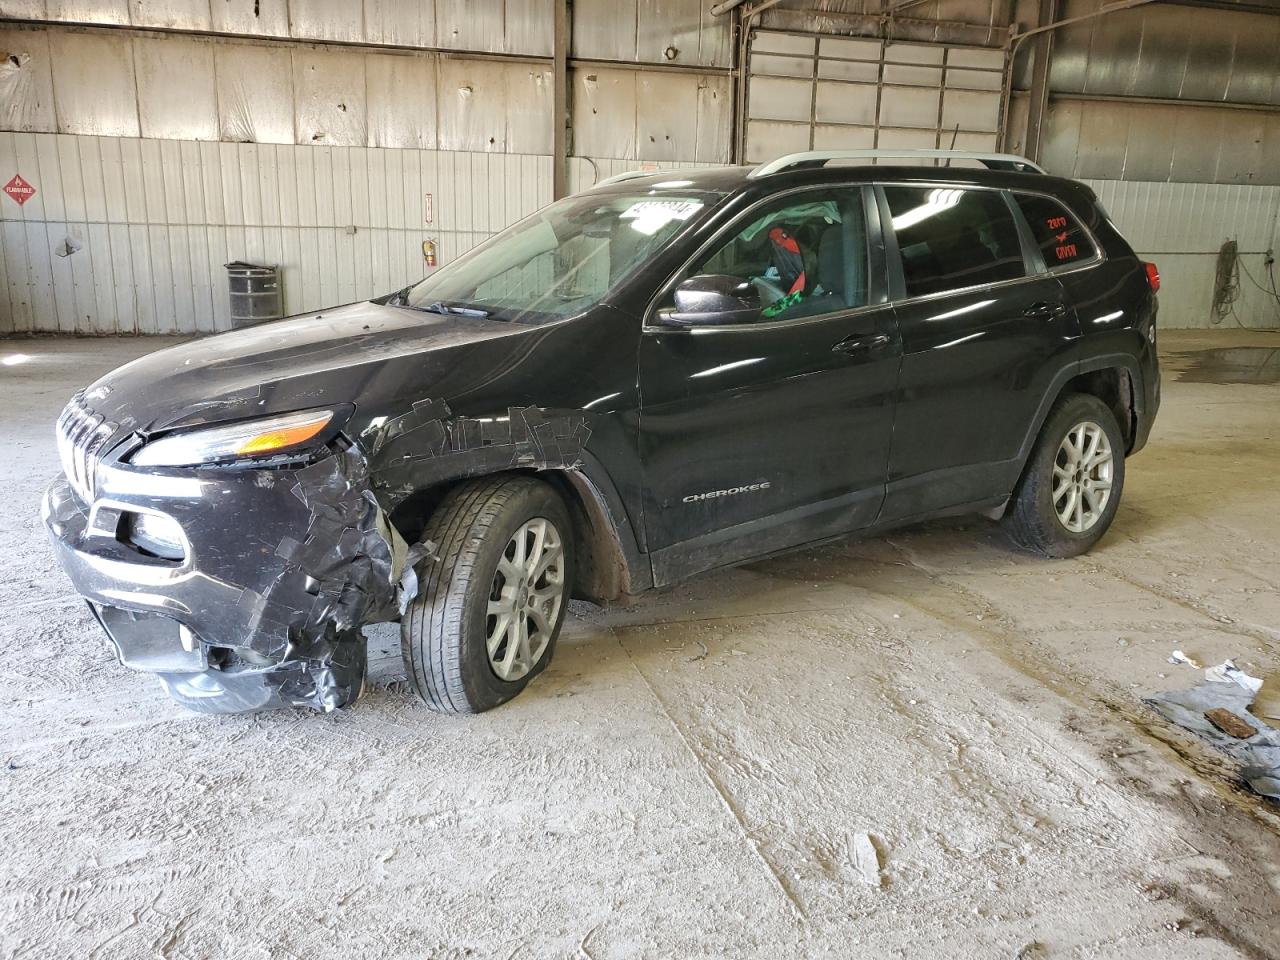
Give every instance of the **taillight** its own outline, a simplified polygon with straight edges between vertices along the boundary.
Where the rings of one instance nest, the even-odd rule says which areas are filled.
[[[1145,262],[1144,265],[1148,284],[1153,293],[1160,289],[1160,275],[1156,264],[1149,262]]]

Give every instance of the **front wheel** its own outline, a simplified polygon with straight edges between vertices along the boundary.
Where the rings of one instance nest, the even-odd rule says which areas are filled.
[[[1116,514],[1123,488],[1125,468],[1125,440],[1113,412],[1097,396],[1076,393],[1060,400],[1048,417],[1003,520],[1005,526],[1016,543],[1051,557],[1073,557],[1088,551],[1105,533]]]
[[[567,608],[573,561],[570,519],[561,498],[549,485],[529,477],[508,475],[464,483],[450,492],[434,512],[422,536],[434,549],[422,563],[419,592],[402,619],[402,652],[408,677],[428,706],[443,713],[475,713],[490,709],[514,697],[549,663]]]

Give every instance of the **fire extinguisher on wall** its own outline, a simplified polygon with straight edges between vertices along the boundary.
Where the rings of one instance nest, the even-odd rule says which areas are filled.
[[[437,266],[437,252],[436,241],[432,239],[423,240],[422,249],[425,265],[429,268],[433,268]]]

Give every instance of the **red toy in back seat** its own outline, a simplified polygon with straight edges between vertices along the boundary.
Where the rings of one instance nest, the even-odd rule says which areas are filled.
[[[768,231],[768,237],[772,244],[771,257],[788,294],[804,291],[806,284],[804,261],[798,241],[788,229],[782,226],[775,226]]]

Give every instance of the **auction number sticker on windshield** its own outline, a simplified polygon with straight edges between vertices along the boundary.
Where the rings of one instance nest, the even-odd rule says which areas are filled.
[[[686,220],[704,205],[697,201],[663,200],[646,200],[636,202],[619,216],[623,219],[661,219],[665,221],[676,220]]]
[[[619,216],[623,220],[631,220],[631,229],[650,237],[675,220],[685,221],[704,205],[699,201],[679,200],[645,200],[634,203]]]

